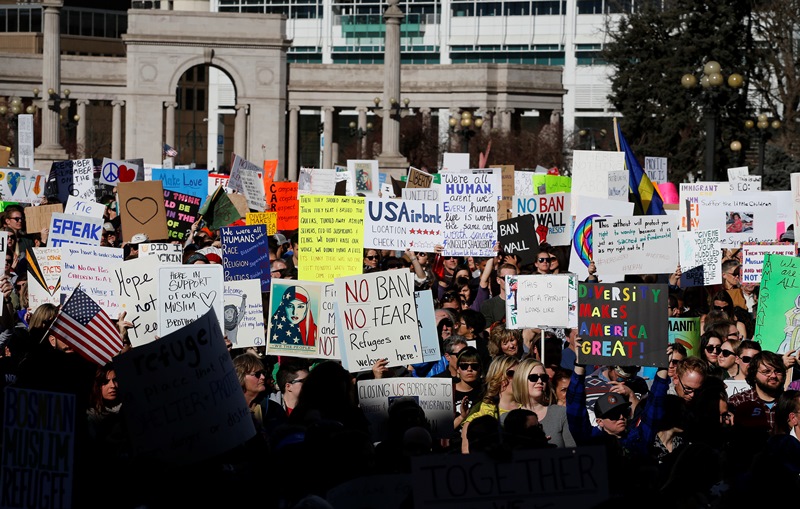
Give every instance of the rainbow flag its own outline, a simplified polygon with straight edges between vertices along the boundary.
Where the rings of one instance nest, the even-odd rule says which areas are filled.
[[[616,144],[618,151],[623,151],[625,154],[625,163],[626,167],[629,171],[629,201],[634,202],[634,211],[635,215],[662,215],[666,214],[662,197],[648,176],[644,171],[627,142],[615,117],[613,118]]]

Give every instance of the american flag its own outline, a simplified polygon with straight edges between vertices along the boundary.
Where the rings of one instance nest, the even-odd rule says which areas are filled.
[[[177,150],[169,145],[168,144],[164,144],[163,146],[163,150],[165,154],[169,157],[176,157],[178,154]]]
[[[119,353],[123,347],[121,336],[115,325],[98,304],[79,287],[77,287],[62,306],[59,313],[50,329],[50,333],[63,341],[88,360],[103,365],[111,361],[113,356]]]

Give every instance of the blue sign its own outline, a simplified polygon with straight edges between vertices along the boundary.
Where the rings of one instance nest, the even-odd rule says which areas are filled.
[[[271,279],[267,229],[265,223],[255,225],[224,227],[220,228],[220,236],[222,245],[224,277],[224,281],[233,281],[251,279],[261,279],[261,292],[269,292]]]
[[[204,170],[182,169],[174,169],[152,168],[152,180],[161,180],[163,189],[179,193],[201,198],[200,206],[202,206],[206,199],[208,194],[208,173]]]

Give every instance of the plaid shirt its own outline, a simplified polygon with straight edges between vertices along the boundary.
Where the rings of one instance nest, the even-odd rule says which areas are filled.
[[[729,399],[729,404],[733,406],[734,422],[734,426],[755,427],[761,427],[768,426],[770,431],[775,430],[775,409],[777,398],[769,404],[758,397],[755,387],[750,389],[736,394]],[[749,405],[743,405],[748,402],[753,403]]]

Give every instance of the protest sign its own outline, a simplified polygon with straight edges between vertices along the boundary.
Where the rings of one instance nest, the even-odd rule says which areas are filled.
[[[668,169],[668,159],[664,157],[645,157],[644,170],[652,182],[659,184],[667,182],[668,176],[667,177]]]
[[[401,398],[411,399],[423,409],[427,421],[430,426],[429,430],[433,439],[450,438],[454,436],[453,420],[455,413],[453,397],[453,383],[451,379],[428,377],[423,378],[411,377],[401,377],[397,378],[370,379],[358,381],[357,386],[359,405],[370,424],[370,434],[373,441],[383,441],[389,439],[389,407],[395,403],[402,404]]]
[[[492,183],[492,179],[488,173],[442,173],[444,193],[443,202],[444,254],[458,256],[478,256],[489,257],[494,256],[493,248],[497,240],[497,205],[499,186]]]
[[[470,153],[457,153],[445,152],[443,155],[443,162],[439,174],[450,171],[454,171],[458,172],[468,170],[470,167]]]
[[[362,273],[363,267],[364,205],[364,198],[358,197],[330,196],[317,196],[305,195],[300,198],[301,214],[299,234],[299,257],[302,261],[298,268],[298,279],[325,282],[331,282],[337,277]]]
[[[509,329],[556,327],[564,328],[577,326],[577,281],[573,274],[556,274],[550,275],[538,274],[516,275],[511,281],[510,287],[512,300],[506,302],[507,310],[507,325]]]
[[[167,224],[164,194],[164,188],[160,179],[151,181],[139,181],[127,183],[123,182],[119,183],[117,187],[119,213],[121,221],[122,240],[128,242],[137,233],[145,233],[151,241],[165,240],[169,236]]]
[[[679,248],[679,261],[681,269],[681,287],[702,286],[721,284],[721,265],[722,253],[720,243],[719,229],[703,230],[694,229],[686,232],[678,232]]]
[[[257,171],[241,170],[240,177],[243,189],[243,193],[247,201],[249,209],[257,211],[264,211],[266,207],[266,201],[263,171]]]
[[[329,490],[325,496],[325,500],[335,509],[379,507],[383,509],[404,509],[409,507],[412,494],[411,473],[398,474],[381,474],[364,476],[352,479],[340,484]]]
[[[226,227],[221,227],[220,232],[220,237],[222,244],[222,255],[225,281],[231,281],[251,279],[259,279],[261,283],[261,292],[269,291],[271,275],[268,243],[266,225],[257,225]]]
[[[492,169],[496,168],[500,169],[501,175],[501,195],[505,197],[512,197],[515,193],[515,175],[516,173],[514,165],[490,165],[489,168]]]
[[[24,168],[33,169],[34,165],[34,114],[19,114],[17,117],[17,167]]]
[[[104,158],[102,164],[100,174],[100,183],[111,186],[115,186],[120,182],[131,182],[137,180],[137,176],[139,172],[139,165],[125,161]]]
[[[114,269],[115,293],[118,299],[119,311],[126,313],[125,320],[130,322],[134,325],[128,328],[128,337],[132,346],[137,347],[155,341],[160,335],[158,328],[158,271],[153,269],[161,265],[153,257],[140,257],[119,262]]]
[[[698,182],[694,183],[680,183],[679,192],[679,202],[681,219],[679,230],[692,230],[699,227],[700,210],[699,205],[699,199],[702,197],[711,197],[723,195],[730,195],[730,188],[728,183],[720,182]],[[687,218],[691,218],[691,223],[687,224]]]
[[[423,362],[439,361],[444,353],[440,351],[440,343],[437,328],[432,291],[430,289],[421,291],[415,291],[414,297],[416,303],[423,358]]]
[[[514,171],[514,196],[527,197],[533,196],[537,194],[533,184],[533,178],[536,172],[524,171]]]
[[[113,267],[117,266],[123,259],[123,252],[122,248],[99,246],[91,246],[72,244],[63,244],[61,248],[61,293],[65,298],[71,294],[78,285],[114,320],[120,312],[117,290],[116,278],[113,272]]]
[[[354,194],[369,197],[377,197],[380,178],[379,173],[379,166],[377,160],[347,160],[347,167],[350,180],[354,183]]]
[[[577,206],[579,199],[585,196],[607,199],[609,195],[609,172],[625,170],[625,152],[581,150],[574,150],[573,154],[572,181],[571,183],[573,214],[577,211]]]
[[[529,197],[523,196],[513,196],[512,216],[530,215],[534,221],[534,227],[533,231],[538,235],[538,243],[546,242],[554,246],[569,246],[572,238],[570,210],[571,206],[571,194],[557,193]]]
[[[741,392],[747,391],[751,389],[750,385],[745,380],[725,379],[724,382],[726,393],[729,398]]]
[[[757,194],[765,195],[775,201],[776,217],[776,223],[777,227],[776,234],[776,240],[786,231],[788,227],[792,225],[794,220],[794,215],[791,191],[787,190],[781,191],[762,191]]]
[[[738,167],[728,168],[727,169],[728,182],[732,182],[742,177],[749,176],[749,169],[746,165],[742,167]]]
[[[571,193],[571,186],[572,178],[568,176],[552,175],[547,174],[545,177],[546,193],[551,194],[563,192],[566,193]]]
[[[771,351],[781,354],[800,348],[800,257],[765,254],[762,269],[762,275],[756,319],[755,331],[753,339],[761,342],[762,348]]]
[[[178,192],[164,189],[164,203],[168,232],[168,239],[175,240],[185,241],[193,224],[198,220],[201,201],[199,197],[183,194]]]
[[[301,167],[298,177],[298,197],[303,194],[322,195],[333,195],[335,191],[336,181],[336,171],[332,169],[305,168]]]
[[[298,194],[298,184],[295,182],[270,182],[268,186],[266,211],[277,213],[277,229],[283,231],[298,230],[299,207]]]
[[[416,456],[411,459],[414,509],[437,509],[455,507],[462,509],[508,508],[521,509],[597,507],[608,500],[609,495],[606,450],[598,445],[577,448],[513,449],[508,458],[495,458],[479,451],[467,455],[433,454]]]
[[[179,265],[183,263],[183,247],[181,244],[165,243],[144,243],[139,245],[138,258],[156,257],[159,265]]]
[[[273,181],[278,166],[279,160],[263,160],[263,167],[264,177],[266,181]]]
[[[265,326],[262,297],[261,281],[257,279],[244,279],[246,280],[224,281],[224,297],[223,326],[225,335],[232,343],[234,348],[261,347],[265,345]]]
[[[12,148],[4,145],[0,145],[0,168],[4,168],[8,167],[10,159]]]
[[[25,215],[25,221],[28,232],[39,232],[46,228],[50,228],[53,213],[59,213],[63,212],[64,206],[60,203],[56,204],[51,204],[32,207],[25,207],[24,211]]]
[[[505,220],[498,221],[498,239],[503,253],[507,254],[516,255],[519,267],[534,263],[538,252],[539,246],[534,228],[534,219],[530,214],[517,217]]]
[[[41,172],[37,171],[33,171],[16,168],[0,168],[0,200],[22,203],[36,204],[40,203],[44,194],[47,176]]]
[[[173,169],[153,168],[151,181],[161,181],[163,189],[177,192],[177,193],[196,197],[200,197],[200,206],[206,200],[208,187],[207,174],[206,170],[190,169]]]
[[[96,200],[95,188],[93,181],[93,166],[92,159],[79,159],[77,160],[71,160],[57,161],[52,163],[49,175],[47,181],[47,185],[50,190],[47,191],[48,195],[57,194],[59,200],[62,204],[67,202],[68,196],[73,196],[81,200],[92,201]]]
[[[628,216],[594,217],[593,222],[593,254],[598,273],[603,274],[613,273],[636,274],[672,274],[678,266],[676,220],[670,216],[662,215],[660,216]]]
[[[403,251],[408,248],[414,251],[433,252],[435,246],[443,243],[444,236],[442,227],[443,207],[441,203],[423,201],[409,202],[384,198],[365,198],[366,212],[364,226],[364,248],[385,249],[396,251]]]
[[[322,293],[325,283],[301,280],[273,279],[270,292],[270,303],[267,336],[267,352],[271,355],[287,355],[301,357],[315,357],[318,350],[319,327],[317,323],[321,314]]]
[[[406,188],[430,188],[433,181],[433,175],[413,167],[411,167],[406,181]]]
[[[740,281],[742,283],[760,283],[762,276],[762,269],[765,255],[769,253],[778,255],[795,256],[797,252],[796,244],[787,242],[770,242],[766,243],[746,243],[742,245],[742,263]]]
[[[277,231],[277,212],[248,212],[245,219],[246,224],[249,225],[264,224],[266,227],[268,236],[276,235]]]
[[[207,195],[212,195],[219,185],[227,192],[232,192],[228,186],[230,176],[221,174],[209,173],[208,176],[208,184]]]
[[[609,199],[621,201],[627,201],[629,192],[629,174],[628,170],[616,170],[608,172],[607,190]]]
[[[235,193],[226,193],[222,187],[218,187],[200,208],[199,212],[207,227],[213,230],[230,224],[240,220],[247,214],[247,208],[246,200],[241,194]]]
[[[387,358],[389,362],[387,367],[402,366],[422,362],[422,352],[414,292],[414,276],[410,272],[388,271],[335,278],[334,283],[338,306],[337,324],[340,328],[340,344],[344,345],[342,352],[342,364],[351,372],[369,370],[376,360]]]
[[[686,348],[688,355],[701,357],[700,347],[699,349],[701,332],[700,325],[700,317],[669,317],[668,323],[669,331],[669,343],[679,343]]]
[[[739,176],[729,182],[730,190],[732,194],[737,193],[745,193],[761,191],[761,175],[742,175],[744,176]]]
[[[440,194],[440,185],[434,184],[434,187],[428,188],[414,188],[416,189],[403,188],[401,192],[403,201],[410,201],[414,200],[419,201],[438,201]]]
[[[335,308],[336,293],[333,283],[323,283],[320,295],[321,299],[319,319],[318,321],[317,358],[330,359],[340,359],[338,334],[336,321],[337,315]]]
[[[230,177],[228,183],[228,187],[231,191],[235,191],[239,193],[244,193],[244,189],[240,174],[245,171],[256,172],[263,172],[262,168],[258,165],[245,159],[237,154],[233,154],[233,158],[231,166]]]
[[[213,264],[201,265],[168,266],[159,268],[158,281],[159,329],[162,336],[176,331],[193,323],[206,314],[209,309],[213,310],[216,316],[223,317],[224,288],[223,269],[221,264]],[[222,334],[222,322],[215,319]]]
[[[668,287],[662,284],[599,284],[579,283],[579,335],[581,339],[577,351],[578,363],[585,364],[654,366],[664,366],[666,362],[666,349],[668,342]]]
[[[794,229],[795,233],[800,227],[800,173],[791,173],[791,201],[793,214],[792,214]]]
[[[72,507],[73,465],[75,454],[76,418],[86,419],[85,415],[76,416],[76,398],[74,394],[50,392],[7,386],[4,391],[3,448],[1,473],[2,481],[1,505],[5,509],[49,508],[54,509],[67,509]]]
[[[59,247],[66,244],[76,244],[93,245],[98,246],[101,241],[102,232],[104,220],[101,218],[60,213],[52,213],[49,229],[48,245],[51,247]]]
[[[698,204],[702,212],[698,226],[701,229],[719,228],[722,248],[736,248],[746,242],[774,241],[776,236],[776,218],[777,212],[774,199],[761,193],[743,193],[728,196],[699,198]]]
[[[159,340],[133,349],[116,357],[114,362],[125,407],[125,419],[134,455],[167,464],[185,465],[216,457],[253,437],[256,431],[230,356],[221,333],[221,327],[214,314],[206,308],[206,312],[191,323],[170,334],[165,333]]]
[[[620,216],[630,216],[633,211],[633,203],[590,197],[582,197],[581,202],[578,206],[574,224],[574,231],[572,235],[572,251],[569,261],[569,271],[575,273],[581,281],[588,277],[588,267],[592,259],[593,253],[593,218],[597,217]],[[614,274],[598,273],[599,281],[618,281],[623,279],[624,274]],[[602,210],[602,214],[597,212]]]
[[[63,213],[68,214],[100,218],[104,217],[106,210],[106,205],[93,201],[84,201],[70,196],[64,208]]]
[[[32,312],[43,303],[49,303],[57,305],[61,304],[61,261],[62,249],[57,247],[39,248],[33,247],[27,251],[26,256],[28,267],[28,291],[29,307]]]

